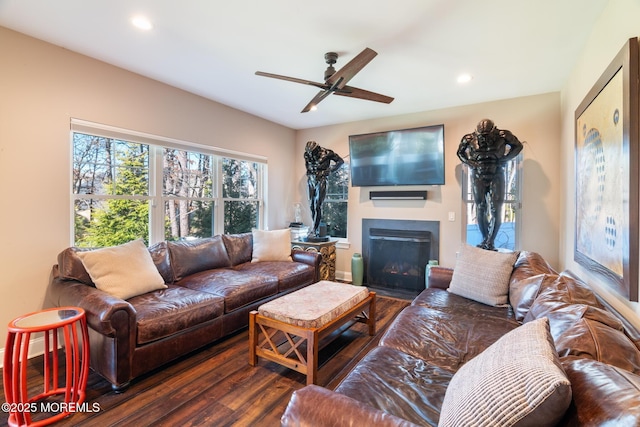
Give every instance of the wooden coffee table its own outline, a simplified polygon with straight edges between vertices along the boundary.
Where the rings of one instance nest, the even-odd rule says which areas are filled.
[[[316,384],[318,371],[318,355],[319,347],[326,345],[335,337],[330,335],[342,327],[346,329],[356,322],[367,323],[370,336],[375,335],[375,292],[371,292],[365,287],[326,281],[321,281],[314,284],[261,305],[257,311],[250,312],[249,325],[249,365],[256,366],[258,356],[307,375],[307,384]]]

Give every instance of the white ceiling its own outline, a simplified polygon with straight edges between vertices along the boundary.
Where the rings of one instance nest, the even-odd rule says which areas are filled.
[[[295,129],[417,112],[560,90],[575,63],[591,29],[608,0],[326,0],[314,2],[299,0],[0,0],[0,25],[126,69]],[[331,95],[313,112],[299,113],[319,90],[310,86],[256,76],[257,70],[322,82],[325,67],[324,52],[333,51],[340,53],[337,70],[366,47],[378,51],[378,56],[350,81],[350,85],[395,97],[394,103],[386,104]],[[155,27],[146,33],[134,28],[129,21],[135,14],[145,14]],[[464,72],[475,76],[467,85],[457,84],[456,77]]]

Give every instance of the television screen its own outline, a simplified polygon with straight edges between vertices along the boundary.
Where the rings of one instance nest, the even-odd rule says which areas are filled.
[[[445,180],[444,175],[444,124],[417,128],[349,136],[349,142],[351,177],[352,186],[387,186],[410,185],[443,185]]]

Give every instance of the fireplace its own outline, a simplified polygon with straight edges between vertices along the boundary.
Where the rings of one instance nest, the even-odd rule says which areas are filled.
[[[425,288],[425,268],[429,259],[439,259],[439,221],[363,219],[363,255],[365,266],[365,284],[372,289],[388,294],[400,296],[415,296]]]

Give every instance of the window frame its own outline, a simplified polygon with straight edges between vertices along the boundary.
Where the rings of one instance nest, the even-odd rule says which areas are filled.
[[[222,234],[224,227],[224,200],[236,201],[240,199],[222,197],[223,173],[222,162],[224,157],[239,161],[246,161],[258,164],[258,175],[256,181],[258,189],[256,199],[246,199],[258,202],[258,228],[263,229],[266,222],[265,202],[268,167],[266,157],[149,134],[72,118],[70,124],[70,177],[69,186],[71,195],[70,200],[70,243],[75,246],[75,201],[82,198],[106,200],[118,198],[124,199],[147,200],[149,204],[149,231],[148,240],[151,245],[165,240],[165,200],[176,198],[172,196],[165,196],[163,186],[163,157],[165,148],[199,153],[212,156],[212,175],[216,177],[212,191],[212,198],[203,198],[213,203],[213,220],[212,235]],[[74,132],[129,142],[148,145],[149,149],[149,194],[144,196],[126,196],[83,194],[76,194],[73,185],[74,149]],[[186,198],[193,200],[202,198]]]

